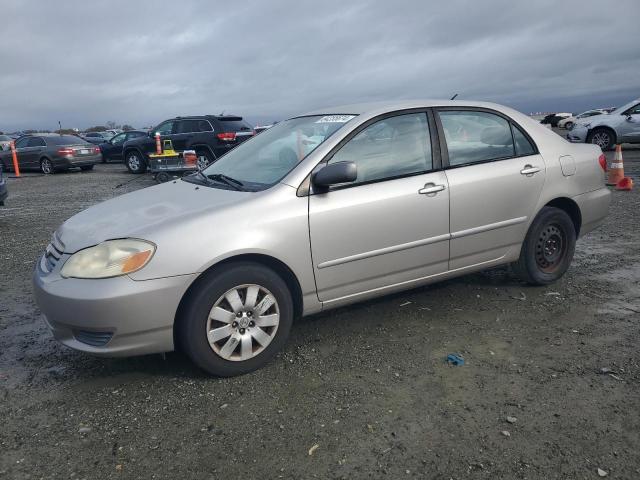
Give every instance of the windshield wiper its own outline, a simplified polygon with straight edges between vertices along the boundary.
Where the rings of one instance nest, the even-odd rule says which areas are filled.
[[[244,183],[240,181],[228,176],[223,174],[218,173],[214,174],[206,175],[206,178],[223,183],[230,186],[236,190],[240,191],[244,190]]]

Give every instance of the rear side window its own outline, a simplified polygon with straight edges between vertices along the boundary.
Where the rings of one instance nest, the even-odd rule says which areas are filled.
[[[63,135],[61,136],[55,136],[47,137],[46,141],[48,145],[66,145],[83,144],[87,143],[85,140],[75,136],[69,135]]]
[[[17,140],[16,139],[15,146],[17,148],[22,148],[26,147],[31,137],[22,137]]]
[[[189,133],[198,132],[198,121],[196,120],[182,120],[178,122],[178,128],[177,133]]]
[[[450,165],[455,166],[470,164],[515,156],[515,148],[509,122],[500,116],[490,113],[474,111],[447,111],[438,112],[445,133]]]
[[[28,147],[37,147],[46,146],[45,142],[42,138],[38,137],[33,137],[31,138],[30,138],[28,143]]]
[[[209,121],[205,120],[199,120],[198,123],[198,131],[200,132],[213,131],[213,129]]]
[[[536,153],[535,148],[519,128],[512,124],[513,138],[514,139],[516,155],[519,156],[523,156],[532,155]]]
[[[354,162],[357,167],[357,177],[356,184],[424,172],[432,169],[432,159],[430,137],[426,113],[417,113],[390,117],[379,121],[369,126],[360,132],[341,148],[330,160],[329,164],[344,161]]]
[[[219,119],[222,126],[224,132],[234,132],[253,131],[252,127],[242,119],[237,120],[233,120]]]

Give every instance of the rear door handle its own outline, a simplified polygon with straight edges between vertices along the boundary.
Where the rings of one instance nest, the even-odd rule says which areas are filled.
[[[445,185],[437,185],[433,183],[427,183],[424,187],[417,191],[420,194],[428,195],[432,196],[445,189]]]
[[[536,173],[540,172],[540,168],[528,164],[524,166],[524,167],[520,172],[522,175],[531,176]]]

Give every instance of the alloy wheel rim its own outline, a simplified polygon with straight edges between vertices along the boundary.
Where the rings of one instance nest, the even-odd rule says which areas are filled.
[[[208,166],[209,162],[207,157],[205,156],[207,155],[198,155],[197,160],[197,165],[200,170],[202,170]]]
[[[593,143],[601,147],[602,148],[608,147],[609,143],[609,135],[603,132],[598,132],[600,133],[596,133],[593,137]]]
[[[48,174],[50,174],[52,170],[51,164],[50,161],[45,159],[45,160],[42,161],[42,166],[41,166],[43,173]]]
[[[223,294],[214,304],[209,313],[206,326],[206,332],[207,340],[212,350],[223,359],[230,361],[246,361],[260,354],[272,341],[278,329],[280,317],[279,306],[275,297],[269,290],[262,286],[254,284],[247,284],[234,287]]]
[[[544,273],[553,273],[561,263],[565,256],[567,247],[566,237],[563,230],[558,225],[547,225],[543,230],[536,242],[535,251],[535,258],[538,266]]]
[[[140,162],[137,156],[135,155],[131,155],[128,159],[128,163],[132,170],[138,170],[140,166]]]

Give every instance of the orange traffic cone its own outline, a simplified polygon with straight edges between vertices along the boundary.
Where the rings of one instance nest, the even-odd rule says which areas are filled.
[[[629,177],[623,177],[616,185],[616,190],[627,191],[628,191],[632,190],[633,186],[633,180]]]
[[[621,144],[616,144],[615,156],[613,162],[612,162],[608,171],[608,176],[607,185],[617,185],[619,181],[624,178],[624,169],[622,153]]]

